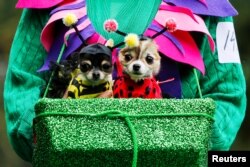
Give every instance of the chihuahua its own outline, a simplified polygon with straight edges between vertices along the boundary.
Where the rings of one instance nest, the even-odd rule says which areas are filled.
[[[97,97],[102,93],[108,90],[111,90],[112,86],[112,75],[111,77],[112,69],[112,53],[110,48],[104,45],[100,44],[93,44],[87,46],[80,50],[80,52],[76,53],[78,56],[78,67],[79,71],[73,79],[72,79],[68,88],[68,98],[93,98]]]
[[[140,98],[161,98],[161,92],[160,88],[158,84],[154,78],[154,76],[158,74],[160,70],[160,64],[161,58],[158,52],[158,48],[155,42],[150,38],[144,37],[139,40],[139,45],[134,47],[129,47],[127,46],[120,50],[119,55],[119,62],[122,67],[123,73],[124,73],[123,77],[118,78],[114,83],[113,92],[115,98],[127,98],[131,97],[135,98],[139,97]]]
[[[51,74],[53,71],[53,77],[50,84],[46,97],[51,98],[63,98],[64,95],[70,82],[77,72],[78,71],[77,67],[78,63],[77,64],[78,60],[77,55],[72,54],[68,59],[64,60],[59,63],[53,62],[50,63],[50,70]],[[46,86],[42,87],[41,93],[45,93],[45,87]],[[49,81],[49,78],[46,78],[47,82]],[[43,96],[43,94],[40,95]]]
[[[160,62],[161,58],[159,54],[157,48],[158,50],[157,46],[153,40],[149,38],[145,39],[140,40],[140,43],[138,47],[134,47],[132,48],[126,47],[121,50],[119,56],[119,60],[123,67],[124,72],[129,75],[131,79],[137,82],[146,78],[151,78],[157,74],[159,74],[158,73],[160,69]]]

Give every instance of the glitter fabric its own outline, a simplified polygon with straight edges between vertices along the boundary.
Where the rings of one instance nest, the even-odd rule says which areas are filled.
[[[209,148],[209,141],[213,114],[215,109],[215,105],[213,100],[209,99],[176,100],[164,99],[151,100],[147,99],[79,99],[75,100],[67,99],[41,99],[36,105],[36,112],[37,116],[34,121],[34,129],[36,137],[36,142],[33,157],[33,167],[82,166],[122,166],[132,166],[133,160],[134,143],[131,134],[131,130],[125,120],[125,117],[130,119],[136,134],[138,149],[137,166],[165,166],[178,167],[182,166],[195,167],[193,166],[202,167],[207,165],[207,152]],[[101,114],[103,113],[112,113],[110,114]]]

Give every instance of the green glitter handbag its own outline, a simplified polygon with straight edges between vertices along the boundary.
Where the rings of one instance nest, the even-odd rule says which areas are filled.
[[[171,99],[159,99],[155,100],[143,99],[79,99],[75,100],[65,99],[51,99],[43,98],[35,105],[36,113],[36,117],[34,120],[34,130],[36,137],[36,142],[33,157],[33,167],[51,167],[72,166],[76,167],[83,166],[108,166],[112,167],[121,166],[166,166],[177,167],[184,166],[193,167],[197,166],[202,167],[207,166],[207,152],[209,148],[209,143],[215,105],[213,99],[185,99],[181,100]]]

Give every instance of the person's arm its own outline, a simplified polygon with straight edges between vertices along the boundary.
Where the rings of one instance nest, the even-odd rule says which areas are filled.
[[[48,11],[42,10],[31,10],[25,9],[22,14],[13,42],[10,54],[8,67],[4,87],[4,104],[6,119],[8,136],[11,144],[18,155],[23,159],[27,161],[31,161],[33,148],[32,149],[33,137],[32,122],[35,115],[34,108],[35,103],[38,101],[40,94],[40,87],[45,84],[44,77],[36,71],[40,68],[44,61],[44,58],[47,54],[40,42],[40,33],[48,18]]]
[[[218,59],[218,49],[227,50],[231,52],[228,54],[221,54],[221,59],[224,59],[223,56],[230,56],[237,57],[235,50],[237,50],[236,43],[236,38],[234,32],[230,29],[225,29],[224,33],[227,36],[222,36],[216,33],[218,27],[218,23],[233,22],[232,18],[219,18],[211,17],[208,23],[209,31],[213,35],[217,48],[214,54],[208,54],[206,49],[203,50],[203,52],[207,58],[205,62],[206,63],[207,71],[206,75],[201,80],[201,85],[203,90],[204,97],[208,97],[213,98],[216,102],[215,122],[213,126],[212,136],[211,141],[212,142],[211,149],[214,150],[228,150],[231,146],[236,137],[238,131],[244,118],[246,109],[246,83],[243,72],[241,64],[236,62],[236,60],[231,60],[232,63],[220,63]],[[223,47],[219,46],[218,43],[221,43],[222,41]],[[220,42],[218,42],[217,38],[220,38]]]
[[[231,146],[236,137],[238,131],[245,115],[246,105],[246,85],[242,67],[240,63],[233,63],[235,60],[232,61],[232,63],[220,63],[218,57],[218,49],[231,49],[232,52],[224,55],[229,56],[237,56],[233,51],[233,49],[237,49],[235,43],[235,36],[233,36],[233,31],[227,32],[230,31],[226,28],[223,36],[216,34],[217,26],[219,22],[233,22],[232,17],[225,18],[213,17],[209,17],[206,19],[206,23],[211,34],[216,44],[216,49],[214,53],[211,52],[209,46],[207,39],[203,39],[201,47],[201,54],[203,55],[206,68],[206,72],[205,76],[200,75],[200,82],[202,93],[204,98],[211,98],[215,100],[216,106],[215,116],[215,121],[212,128],[211,147],[212,150],[228,150]],[[184,97],[192,98],[194,97],[198,98],[199,96],[198,91],[193,73],[191,73],[189,78],[184,78],[183,87]],[[218,37],[223,43],[223,47],[218,47],[217,42]]]

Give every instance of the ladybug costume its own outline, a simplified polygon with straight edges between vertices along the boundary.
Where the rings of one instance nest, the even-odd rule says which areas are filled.
[[[118,75],[118,76],[115,81],[113,87],[113,94],[114,98],[151,98],[149,99],[156,98],[162,98],[162,94],[161,89],[155,78],[146,78],[137,82],[131,79],[129,75],[122,72],[123,71],[122,68],[121,64],[117,61],[116,64]]]
[[[161,91],[161,90],[157,82],[154,78],[147,78],[143,80],[136,82],[129,77],[129,76],[125,74],[125,75],[116,79],[113,86],[113,92],[114,98],[162,98]]]

